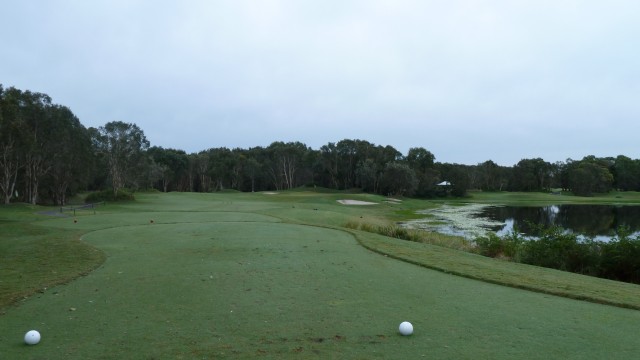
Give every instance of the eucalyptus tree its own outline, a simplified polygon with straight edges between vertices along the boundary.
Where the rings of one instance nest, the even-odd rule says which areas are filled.
[[[369,158],[359,163],[356,172],[356,181],[359,183],[362,190],[369,193],[379,193],[380,189],[380,185],[381,175],[384,169],[380,169],[374,160]]]
[[[53,120],[50,110],[52,104],[49,95],[28,91],[23,91],[21,103],[21,115],[24,126],[23,130],[25,133],[23,147],[24,160],[25,186],[25,196],[28,202],[32,204],[37,204],[39,197],[39,184],[43,176],[47,174],[51,168],[52,164],[51,159],[56,150],[54,145],[55,139],[51,135],[55,130],[56,125]]]
[[[136,124],[117,121],[112,121],[100,127],[93,133],[94,137],[92,141],[97,152],[106,158],[114,196],[117,196],[118,191],[128,185],[137,185],[138,168],[144,164],[146,160],[146,152],[150,144],[143,132]]]
[[[323,183],[324,186],[333,188],[338,190],[339,186],[338,172],[339,156],[338,151],[335,143],[331,142],[327,144],[322,146],[319,151],[320,152],[318,162],[320,165],[321,172],[327,177],[329,183]]]
[[[418,184],[418,180],[414,172],[407,164],[399,162],[390,162],[386,164],[381,181],[381,189],[387,194],[397,196],[410,196],[414,194]]]
[[[302,165],[298,173],[298,180],[300,184],[307,185],[317,186],[318,182],[321,178],[319,170],[317,166],[320,155],[319,151],[307,148],[302,159]]]
[[[618,155],[615,160],[613,171],[615,186],[618,189],[624,191],[640,191],[640,160],[635,160],[623,155]]]
[[[435,196],[437,192],[436,185],[438,183],[439,173],[435,168],[435,156],[429,151],[421,147],[417,147],[415,148],[410,148],[405,159],[411,169],[415,171],[418,181],[418,185],[415,194],[420,197],[431,197]]]
[[[317,169],[314,175],[322,185],[328,187],[336,189],[344,189],[356,187],[365,188],[371,188],[372,183],[370,180],[377,176],[381,174],[387,162],[397,160],[394,156],[388,157],[385,152],[387,149],[380,146],[376,146],[368,141],[356,139],[343,139],[336,143],[331,142],[321,147],[317,153],[312,154],[315,158],[315,169]],[[371,172],[372,168],[376,173],[375,177]],[[363,185],[361,179],[367,183]]]
[[[561,161],[555,161],[551,166],[551,187],[565,189],[564,174],[566,166],[566,163]]]
[[[220,191],[231,185],[231,179],[235,161],[234,156],[231,150],[225,147],[221,147],[219,148],[212,148],[207,151],[209,164],[209,169],[208,173],[214,184],[214,191]]]
[[[293,189],[299,185],[299,177],[298,172],[303,164],[306,156],[310,149],[304,144],[300,142],[273,142],[266,150],[268,155],[267,170],[274,186],[277,190],[288,189]]]
[[[197,154],[193,153],[189,153],[187,156],[187,170],[185,175],[184,184],[185,182],[183,191],[191,192],[195,191],[195,180],[197,176],[196,171]]]
[[[422,147],[414,147],[409,149],[406,158],[408,164],[414,171],[422,173],[429,169],[434,167],[435,156],[429,151]]]
[[[244,162],[243,168],[245,176],[249,180],[250,184],[250,191],[255,193],[256,189],[256,180],[259,175],[261,170],[261,166],[259,162],[253,157],[247,156]]]
[[[338,175],[342,188],[346,189],[355,187],[355,170],[360,158],[356,141],[354,140],[345,139],[340,141],[336,144],[336,148],[338,155]]]
[[[237,190],[242,191],[243,187],[244,180],[245,174],[245,167],[248,160],[246,153],[246,151],[240,148],[234,148],[231,152],[232,161],[231,164],[230,188]]]
[[[14,194],[18,180],[18,172],[22,170],[24,189],[24,196],[27,202],[34,204],[38,201],[38,193],[39,183],[43,175],[49,171],[50,165],[49,160],[52,154],[47,145],[52,141],[47,134],[51,131],[51,122],[46,110],[51,104],[51,98],[46,94],[24,91],[12,87],[2,92],[2,116],[0,128],[1,144],[0,151],[2,151],[0,163],[3,169],[1,185],[6,204]]]
[[[51,170],[52,160],[56,150],[56,139],[52,135],[59,124],[55,123],[52,114],[51,98],[45,94],[28,91],[23,91],[12,87],[2,91],[0,127],[0,164],[2,168],[2,178],[0,182],[5,203],[9,202],[17,189],[17,184],[21,182],[24,186],[24,197],[27,202],[34,204],[38,203],[40,183],[45,175]]]
[[[522,159],[513,167],[511,180],[510,183],[510,190],[515,191],[537,191],[549,189],[551,185],[552,175],[552,165],[540,158],[536,158],[534,159]]]
[[[66,204],[68,195],[86,187],[92,169],[93,159],[93,154],[90,135],[88,131],[70,109],[64,106],[54,105],[49,110],[49,114],[56,125],[48,135],[56,141],[51,149],[52,156],[49,184],[50,193],[54,203],[60,205]]]
[[[368,159],[375,159],[380,151],[374,144],[364,140],[354,139],[355,140],[346,139],[340,141],[336,144],[337,158],[338,162],[337,167],[338,178],[341,187],[345,189],[356,187],[360,184],[357,183],[356,171],[359,165]],[[383,164],[378,164],[382,170],[386,162]]]
[[[16,192],[18,184],[23,186],[23,199],[35,205],[48,194],[55,204],[64,204],[68,193],[86,186],[91,165],[92,148],[87,130],[69,108],[53,103],[48,95],[36,92],[24,91],[11,87],[5,91],[0,85],[0,168],[0,184],[5,202],[9,202]]]
[[[15,193],[19,170],[24,166],[20,148],[22,137],[21,126],[19,114],[20,110],[20,101],[21,91],[14,88],[10,88],[5,91],[0,84],[0,189],[2,192],[3,202],[8,205]]]
[[[255,191],[272,189],[273,181],[269,169],[271,162],[270,155],[266,148],[259,146],[255,147],[252,147],[246,150],[245,153],[247,160],[244,166],[244,170],[243,172],[245,181],[248,182],[245,188]]]
[[[385,146],[379,145],[375,149],[373,156],[374,159],[378,165],[384,167],[387,163],[401,161],[404,159],[402,153],[400,152],[392,146],[388,145]]]
[[[567,168],[569,187],[575,195],[586,196],[590,196],[594,193],[605,193],[611,190],[613,185],[614,179],[609,169],[609,160],[596,158],[595,156],[587,156],[580,161],[572,162]]]
[[[187,154],[183,151],[169,148],[167,149],[160,147],[154,146],[149,148],[147,152],[152,161],[152,167],[157,172],[162,191],[166,192],[174,189],[179,190],[188,189],[188,185],[181,185],[181,181],[188,177],[189,161]]]
[[[488,160],[476,166],[478,186],[477,187],[484,191],[501,191],[503,187],[506,183],[506,180],[504,175],[506,171],[501,166],[490,160]]]
[[[195,187],[199,192],[208,192],[210,188],[211,180],[209,173],[210,164],[209,159],[209,153],[206,151],[201,151],[194,156],[194,162],[195,172],[197,176],[197,183]]]
[[[470,166],[460,164],[440,163],[436,163],[436,168],[440,174],[440,180],[450,182],[450,191],[451,195],[461,197],[466,195],[470,185],[470,172],[471,174]]]

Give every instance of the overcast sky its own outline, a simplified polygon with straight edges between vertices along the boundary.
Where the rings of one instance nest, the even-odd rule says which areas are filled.
[[[313,148],[345,139],[359,139],[396,148],[404,154],[412,147],[425,147],[441,162],[475,164],[490,160],[509,167],[524,158],[540,157],[549,162],[579,159],[587,155],[640,157],[640,1],[634,0],[269,0],[189,1],[81,0],[24,1],[0,0],[0,84],[49,94],[55,103],[68,106],[86,127],[97,127],[115,120],[138,124],[153,145],[195,152],[215,147],[244,148],[268,145],[274,141],[300,141]]]

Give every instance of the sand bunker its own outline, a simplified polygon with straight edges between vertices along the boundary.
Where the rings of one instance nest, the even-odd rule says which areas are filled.
[[[397,204],[402,202],[402,200],[393,198],[388,198],[384,201],[388,203],[393,203]]]
[[[375,205],[378,203],[370,202],[355,200],[336,200],[340,203],[346,205]]]

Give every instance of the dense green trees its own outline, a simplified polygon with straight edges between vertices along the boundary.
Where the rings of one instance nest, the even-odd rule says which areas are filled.
[[[624,191],[640,191],[640,160],[633,160],[626,156],[620,155],[614,160],[613,169],[613,176],[615,180],[614,186],[618,189]]]
[[[91,132],[93,144],[97,154],[106,160],[107,168],[110,176],[111,186],[115,197],[119,190],[127,186],[135,188],[143,187],[140,184],[145,175],[145,170],[147,165],[146,151],[150,144],[146,138],[143,131],[135,124],[118,121],[114,121],[106,124]]]
[[[410,168],[408,164],[400,162],[391,162],[387,163],[381,180],[384,193],[395,196],[412,196],[414,193],[418,185],[418,180],[414,170]]]
[[[299,142],[291,142],[287,143],[281,142],[274,142],[265,150],[267,155],[264,162],[266,170],[275,189],[277,190],[292,189],[299,186],[303,183],[302,177],[304,169],[309,167],[305,160],[308,158],[308,154],[311,150],[305,145]]]
[[[501,167],[491,160],[489,160],[477,165],[476,170],[477,175],[476,178],[476,187],[484,191],[501,191],[506,184],[507,178],[504,174],[506,173],[506,169]]]
[[[578,161],[570,159],[552,164],[540,158],[523,159],[513,166],[501,166],[490,160],[476,165],[467,165],[436,162],[434,154],[422,147],[411,148],[405,156],[392,146],[376,145],[364,140],[348,139],[328,143],[315,150],[299,142],[273,142],[270,146],[245,149],[213,148],[190,154],[178,149],[167,149],[157,146],[151,147],[142,130],[133,123],[114,121],[97,128],[86,129],[68,107],[54,104],[48,95],[12,88],[4,89],[0,84],[0,193],[3,202],[22,201],[33,203],[44,202],[64,204],[69,196],[82,189],[98,190],[111,189],[114,195],[122,188],[155,188],[162,191],[192,191],[205,192],[232,189],[240,191],[284,190],[306,185],[338,189],[358,189],[366,192],[430,198],[440,196],[464,196],[470,188],[486,191],[546,191],[561,189],[585,196],[614,189],[640,191],[640,161],[621,155],[615,158],[598,158],[590,155]],[[442,181],[450,182],[450,187],[435,186]]]
[[[49,95],[20,90],[12,87],[5,90],[0,84],[0,187],[4,203],[9,203],[14,197],[33,204],[41,202],[41,193],[47,193],[48,199],[57,204],[65,204],[68,191],[81,187],[85,188],[88,180],[87,176],[92,164],[89,134],[69,108],[51,103]]]
[[[48,192],[48,196],[54,204],[63,205],[67,203],[67,195],[75,193],[86,188],[94,169],[93,163],[94,154],[88,130],[82,125],[77,117],[66,106],[54,105],[51,110],[51,114],[54,123],[62,126],[54,126],[48,135],[52,140],[52,161],[49,173],[49,177],[44,179]]]
[[[150,172],[151,187],[155,187],[160,189],[164,192],[171,191],[190,191],[191,189],[189,178],[190,164],[189,156],[182,150],[166,149],[155,146],[148,149],[147,153],[149,157],[150,164],[149,168]]]
[[[532,191],[549,190],[551,187],[551,177],[552,173],[551,168],[552,165],[540,158],[533,159],[523,159],[520,161],[513,167],[511,180],[509,186],[511,190],[522,191]]]
[[[13,89],[6,91],[0,85],[0,168],[2,169],[0,181],[0,189],[2,193],[4,203],[8,204],[14,195],[17,180],[18,172],[22,165],[21,161],[20,140],[23,135],[20,128],[18,98],[15,93],[17,91]]]
[[[590,196],[594,193],[605,193],[611,190],[614,182],[614,178],[609,167],[612,165],[610,159],[600,159],[593,156],[588,156],[579,161],[568,160],[564,168],[565,186],[576,195],[585,196]]]

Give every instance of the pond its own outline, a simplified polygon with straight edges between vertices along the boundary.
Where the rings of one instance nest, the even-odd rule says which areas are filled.
[[[588,205],[560,205],[519,207],[511,206],[495,206],[476,204],[471,204],[463,206],[454,206],[446,205],[436,209],[418,212],[427,215],[425,219],[407,222],[406,227],[418,228],[471,238],[492,231],[501,236],[511,232],[515,229],[520,233],[531,236],[532,231],[530,223],[542,225],[546,227],[556,225],[568,232],[576,233],[583,237],[592,237],[598,240],[606,241],[616,235],[616,230],[621,226],[627,226],[635,236],[640,234],[640,206]]]

